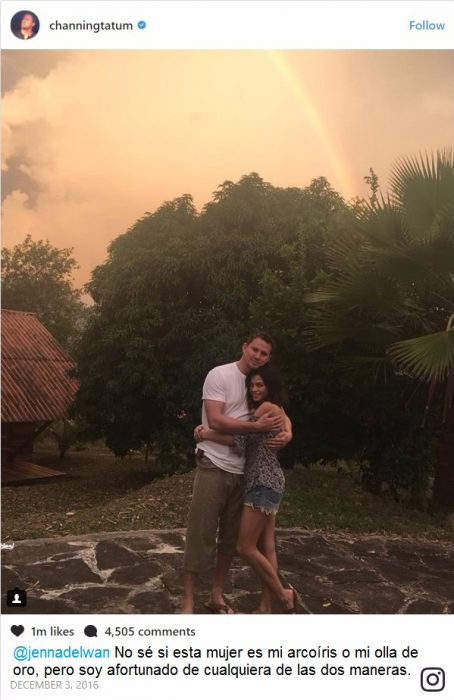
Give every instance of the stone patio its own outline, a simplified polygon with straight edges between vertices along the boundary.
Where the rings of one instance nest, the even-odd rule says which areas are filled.
[[[64,613],[177,613],[180,596],[184,530],[116,532],[16,542],[14,549],[2,551],[2,611],[9,614]],[[298,529],[280,529],[278,533],[278,554],[281,573],[284,581],[294,586],[298,593],[300,612],[304,614],[393,613],[454,613],[454,543],[391,537],[336,534]],[[240,558],[235,558],[226,592],[228,598],[237,612],[248,613],[254,609],[258,593],[257,578]],[[28,607],[6,607],[6,591],[16,587],[27,590]],[[209,587],[210,577],[208,573],[201,577],[196,613],[207,613],[203,606]]]

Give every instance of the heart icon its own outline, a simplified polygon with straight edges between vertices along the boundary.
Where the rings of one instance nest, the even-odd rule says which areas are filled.
[[[21,625],[14,625],[12,626],[11,627],[11,631],[14,635],[18,637],[19,636],[24,632],[24,627]]]

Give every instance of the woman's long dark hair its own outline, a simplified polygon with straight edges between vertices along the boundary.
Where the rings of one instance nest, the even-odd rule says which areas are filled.
[[[247,401],[249,409],[256,408],[257,404],[252,399],[250,392],[251,381],[253,376],[260,376],[264,383],[268,393],[265,400],[269,401],[281,407],[285,406],[287,402],[287,398],[280,375],[276,368],[269,364],[268,364],[253,370],[250,373],[246,378],[247,396]]]

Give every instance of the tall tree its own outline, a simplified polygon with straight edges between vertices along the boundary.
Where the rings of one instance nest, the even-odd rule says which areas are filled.
[[[169,448],[164,458],[172,464],[178,452],[184,451],[185,415],[192,408],[198,397],[194,396],[193,376],[199,376],[200,368],[191,364],[196,344],[203,350],[204,323],[210,322],[209,313],[201,313],[200,300],[203,285],[191,266],[193,255],[192,239],[197,217],[191,196],[183,196],[160,207],[155,213],[144,216],[129,231],[111,243],[107,262],[95,269],[87,289],[95,302],[92,314],[76,353],[81,384],[76,407],[117,455],[126,455],[129,449],[159,441],[159,435]],[[169,433],[174,434],[175,440],[168,440]]]
[[[181,459],[182,452],[192,450],[192,427],[199,418],[203,377],[214,365],[229,361],[239,355],[242,340],[250,325],[250,306],[261,293],[260,281],[267,271],[285,275],[291,263],[293,247],[299,245],[306,219],[317,211],[308,205],[318,197],[328,206],[326,200],[334,195],[325,181],[321,184],[326,196],[317,191],[308,198],[304,190],[275,188],[253,172],[236,182],[225,181],[199,215],[189,194],[166,203],[152,214],[148,214],[110,245],[108,261],[94,270],[88,289],[95,303],[92,317],[79,346],[77,356],[81,383],[78,405],[90,424],[97,426],[98,433],[107,437],[108,444],[119,454],[125,454],[129,448],[152,443],[159,449],[163,458]]]
[[[72,281],[73,273],[78,266],[72,255],[72,249],[53,247],[48,240],[33,241],[29,234],[23,242],[10,249],[2,248],[2,304],[4,308],[35,312],[42,323],[62,344],[68,347],[79,332],[85,308],[81,300],[81,292],[73,287]]]

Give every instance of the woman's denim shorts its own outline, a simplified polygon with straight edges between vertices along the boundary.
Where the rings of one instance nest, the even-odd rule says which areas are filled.
[[[244,498],[244,505],[251,506],[260,510],[268,515],[277,513],[279,508],[280,503],[283,494],[276,491],[268,487],[262,486],[260,485],[246,492]]]

